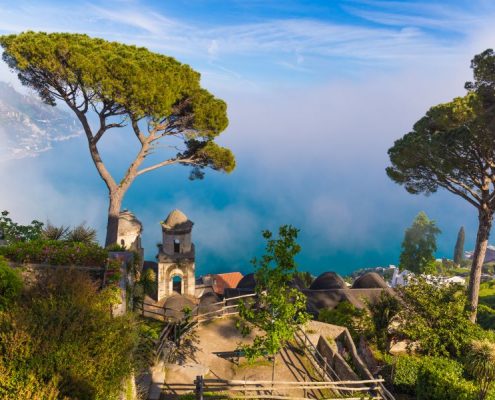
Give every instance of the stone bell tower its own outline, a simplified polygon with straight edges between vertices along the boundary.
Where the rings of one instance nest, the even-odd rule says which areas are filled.
[[[162,242],[159,246],[158,258],[158,301],[177,292],[182,295],[195,296],[195,252],[194,245],[191,240],[191,234],[193,222],[188,219],[186,215],[179,210],[173,210],[161,224],[162,228]]]

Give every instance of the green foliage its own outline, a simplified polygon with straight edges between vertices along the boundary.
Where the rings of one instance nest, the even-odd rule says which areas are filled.
[[[0,254],[11,261],[19,263],[35,263],[55,265],[71,265],[94,266],[104,266],[109,252],[95,244],[89,244],[81,242],[39,241],[29,241],[27,242],[16,242],[7,246],[0,246]]]
[[[69,242],[73,242],[89,244],[96,244],[97,232],[94,228],[88,227],[83,223],[73,228],[68,231],[65,239]]]
[[[480,303],[491,307],[495,309],[495,280],[490,281],[482,283],[480,286]]]
[[[400,303],[397,298],[382,290],[379,301],[372,305],[368,303],[368,307],[370,311],[372,329],[373,331],[373,338],[375,341],[378,349],[383,352],[387,352],[390,341],[393,335],[390,328],[392,323],[395,319],[400,310]]]
[[[423,360],[419,369],[416,390],[418,400],[475,400],[476,388],[474,384],[463,377],[463,370],[462,365],[455,361],[447,358],[433,357],[428,357]]]
[[[49,394],[31,398],[46,399],[117,399],[123,382],[135,368],[134,354],[139,342],[137,325],[132,316],[112,317],[110,313],[106,293],[98,291],[97,285],[85,274],[78,271],[50,270],[40,276],[33,286],[27,287],[17,306],[11,309],[9,313],[0,313],[0,376],[0,397],[8,399],[29,398],[24,395],[24,388]]]
[[[495,330],[495,309],[492,308],[484,304],[480,304],[478,308],[478,312],[477,323],[478,324],[484,329],[488,329]]]
[[[472,340],[481,336],[483,331],[478,326],[470,321],[466,310],[467,302],[464,289],[457,285],[438,286],[428,284],[425,280],[419,279],[397,291],[402,301],[402,307],[398,315],[399,324],[396,328],[396,334],[415,342],[418,346],[417,351],[425,355],[438,356],[450,356],[456,358],[462,354]]]
[[[22,279],[18,271],[10,267],[2,256],[0,256],[0,312],[4,311],[10,307],[18,297],[21,292],[23,285]]]
[[[495,116],[495,54],[491,48],[474,57],[471,63],[475,82],[468,82],[464,87],[470,91],[463,97],[458,97],[447,103],[431,107],[423,118],[414,124],[413,130],[396,141],[388,151],[391,164],[386,170],[388,176],[395,182],[404,186],[407,191],[414,194],[420,193],[431,194],[442,188],[462,198],[477,209],[479,221],[476,248],[488,240],[495,210],[493,178],[491,168],[486,168],[495,157],[495,142],[493,138],[493,123]],[[475,321],[478,299],[477,286],[470,285],[470,297],[471,319]],[[479,252],[472,263],[473,276],[479,274],[483,261]]]
[[[309,288],[313,282],[314,280],[314,278],[310,272],[306,271],[296,271],[294,275],[294,277],[298,279],[304,284],[304,288]]]
[[[370,333],[371,322],[368,314],[366,310],[357,308],[351,303],[347,301],[342,301],[333,309],[321,309],[318,316],[318,320],[327,323],[346,327],[349,331],[354,339],[357,340],[361,335]]]
[[[419,371],[421,366],[424,361],[424,358],[416,356],[408,355],[398,355],[393,362],[393,371],[392,373],[391,382],[396,392],[403,394],[415,395]]]
[[[408,270],[417,274],[428,273],[434,272],[435,254],[437,248],[436,243],[436,235],[441,232],[436,226],[435,222],[430,220],[424,212],[420,212],[415,218],[411,227],[406,229],[402,246],[402,252],[400,256],[400,261],[399,266],[401,270]]]
[[[83,34],[30,32],[25,32],[17,35],[0,36],[0,45],[4,50],[3,58],[9,67],[16,71],[21,82],[37,91],[45,103],[54,105],[57,100],[65,101],[79,117],[94,109],[98,111],[104,122],[104,132],[108,126],[121,127],[130,121],[135,127],[141,121],[148,123],[150,132],[155,131],[157,140],[166,136],[173,136],[183,141],[186,146],[185,150],[177,154],[176,160],[194,158],[197,168],[209,167],[229,172],[235,167],[235,160],[230,150],[218,146],[213,141],[228,125],[225,102],[216,98],[200,86],[200,75],[190,67],[162,54],[154,53],[144,48],[93,38]],[[120,122],[112,121],[113,125],[106,121],[118,117]]]
[[[464,257],[464,251],[465,233],[463,225],[459,230],[455,246],[453,259],[455,264],[457,265],[461,265],[461,263]]]
[[[486,398],[490,389],[495,381],[495,343],[489,341],[486,338],[485,340],[473,341],[469,349],[466,359],[466,368],[467,370],[475,380],[479,389],[479,398],[482,400]]]
[[[42,236],[43,223],[42,223],[34,219],[29,225],[22,225],[15,222],[8,216],[9,212],[5,210],[1,212],[0,219],[0,239],[4,239],[8,244],[21,241],[28,241],[40,239]]]
[[[70,228],[63,225],[59,226],[52,225],[49,220],[46,225],[44,227],[42,231],[42,236],[43,240],[65,240],[67,234]]]
[[[279,235],[278,239],[272,239],[271,231],[263,231],[263,236],[267,241],[265,254],[259,259],[254,258],[252,262],[255,267],[256,291],[256,300],[253,302],[239,303],[239,315],[241,319],[240,327],[243,333],[248,333],[253,325],[265,334],[256,336],[252,345],[242,347],[247,358],[252,361],[265,354],[276,355],[286,343],[293,338],[295,332],[300,325],[308,321],[309,316],[306,312],[306,300],[304,294],[289,286],[294,274],[297,270],[294,258],[300,251],[300,247],[296,242],[298,230],[290,225],[285,225],[279,228]]]

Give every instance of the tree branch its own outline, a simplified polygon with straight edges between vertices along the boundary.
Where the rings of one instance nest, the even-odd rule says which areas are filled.
[[[138,171],[137,172],[136,176],[138,176],[150,171],[160,168],[164,166],[175,164],[196,164],[196,161],[192,158],[187,158],[183,159],[179,158],[172,158],[174,159],[169,159],[156,164]]]

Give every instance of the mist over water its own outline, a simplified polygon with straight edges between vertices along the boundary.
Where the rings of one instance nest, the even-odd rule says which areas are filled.
[[[466,249],[472,248],[476,234],[477,220],[475,210],[462,200],[442,191],[429,197],[411,195],[386,177],[387,151],[431,106],[464,94],[463,83],[471,78],[470,58],[495,43],[492,7],[478,3],[468,10],[433,8],[431,18],[412,18],[427,8],[404,3],[404,19],[387,9],[394,18],[383,21],[374,20],[339,9],[342,22],[311,13],[288,20],[272,15],[257,15],[250,25],[238,20],[224,26],[214,26],[199,19],[187,20],[177,7],[171,15],[154,3],[139,10],[140,20],[134,19],[139,3],[122,4],[118,12],[96,1],[94,6],[69,10],[61,5],[49,8],[25,5],[16,23],[7,24],[11,11],[0,7],[0,31],[11,33],[27,29],[57,31],[72,29],[113,40],[143,45],[186,62],[202,73],[204,87],[227,102],[230,125],[217,142],[232,149],[237,158],[237,168],[230,176],[207,170],[205,180],[189,182],[187,168],[175,165],[138,177],[126,195],[123,206],[134,212],[144,225],[143,241],[147,259],[154,260],[161,235],[160,223],[173,208],[179,208],[194,222],[193,239],[196,245],[197,273],[238,271],[251,272],[250,258],[263,253],[262,229],[276,230],[285,223],[300,228],[300,268],[316,275],[329,269],[344,274],[358,268],[397,263],[404,230],[421,209],[440,226],[437,257],[451,257],[460,225],[466,228]],[[91,162],[84,137],[53,143],[52,149],[33,158],[0,160],[0,209],[8,209],[14,219],[26,223],[35,218],[57,224],[77,224],[84,221],[98,229],[100,241],[104,238],[108,193]],[[117,180],[137,151],[135,137],[128,131],[115,131],[103,140],[102,156]],[[0,61],[0,80],[12,82],[19,88],[17,80]],[[53,11],[64,13],[63,21],[46,14]],[[375,8],[387,8],[386,2],[376,2]],[[102,24],[87,27],[96,20]],[[187,30],[188,35],[176,35]]]

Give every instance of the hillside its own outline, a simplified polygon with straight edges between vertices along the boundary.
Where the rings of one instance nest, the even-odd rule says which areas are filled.
[[[53,143],[74,138],[80,134],[80,127],[70,113],[58,107],[53,107],[45,104],[34,95],[23,95],[7,83],[0,81],[0,143],[0,160],[16,158],[32,157],[53,147]]]

